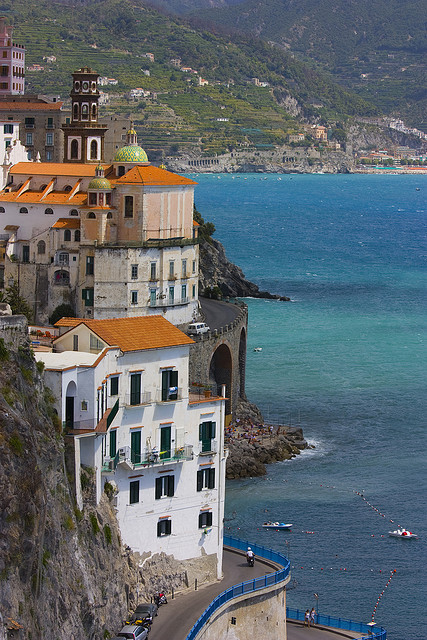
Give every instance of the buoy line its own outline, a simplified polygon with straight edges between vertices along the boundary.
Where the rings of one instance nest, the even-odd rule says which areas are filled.
[[[355,494],[360,496],[367,506],[371,507],[371,509],[377,513],[380,517],[387,518],[386,514],[382,513],[379,509],[372,504],[365,498],[363,493],[355,490],[354,491]],[[404,527],[400,524],[396,523],[396,521],[392,519],[388,519],[390,523],[396,524],[399,529],[403,528]]]
[[[391,573],[389,578],[385,586],[383,591],[380,594],[378,598],[372,613],[372,622],[376,621],[374,620],[377,608],[380,601],[386,590],[390,584],[393,576],[398,572],[395,568]]]

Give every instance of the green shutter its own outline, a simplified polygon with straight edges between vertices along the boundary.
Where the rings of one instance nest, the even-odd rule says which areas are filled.
[[[165,459],[171,457],[171,426],[165,426],[160,429],[160,459]]]
[[[117,452],[117,430],[114,430],[110,431],[110,458],[114,458]]]
[[[173,497],[174,495],[174,476],[167,476],[165,480],[166,480],[167,484],[167,496],[169,497]]]
[[[131,462],[138,465],[141,461],[141,431],[132,431],[131,434]]]
[[[162,401],[166,401],[168,399],[169,381],[169,371],[163,371],[162,374]]]
[[[160,499],[162,496],[162,477],[157,477],[155,480],[155,499]]]
[[[202,491],[203,487],[203,470],[199,470],[198,472],[197,470],[197,490],[198,492]]]
[[[215,487],[215,468],[212,468],[207,470],[208,472],[207,485],[209,489],[214,489]]]
[[[140,404],[141,398],[141,374],[131,374],[131,392],[130,405],[136,405]]]

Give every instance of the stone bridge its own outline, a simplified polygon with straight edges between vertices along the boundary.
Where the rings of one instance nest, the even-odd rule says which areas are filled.
[[[240,301],[229,304],[235,305],[235,317],[230,323],[198,336],[192,336],[196,343],[190,347],[190,386],[197,384],[213,388],[216,394],[215,386],[226,385],[226,424],[228,424],[235,412],[238,398],[246,399],[245,390],[245,375],[248,313],[247,305]]]

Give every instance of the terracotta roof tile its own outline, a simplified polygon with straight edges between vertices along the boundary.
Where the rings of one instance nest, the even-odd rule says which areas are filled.
[[[59,218],[52,226],[52,228],[65,229],[79,229],[80,227],[80,220],[75,218]]]
[[[138,317],[117,318],[100,320],[64,318],[57,322],[54,326],[67,326],[72,328],[80,324],[84,324],[109,346],[118,346],[122,351],[126,352],[193,344],[193,340],[173,325],[162,316],[136,316]]]
[[[58,204],[65,204],[79,206],[86,202],[87,196],[87,192],[78,192],[70,198],[70,194],[65,192],[51,192],[44,198],[42,202],[47,205]],[[0,192],[0,202],[15,202],[24,204],[28,203],[32,203],[36,204],[41,202],[43,192],[27,191],[18,197],[17,196],[17,191],[13,192]]]
[[[18,101],[14,102],[0,101],[0,111],[8,111],[15,110],[13,111],[26,110],[60,110],[64,102],[47,103],[31,102],[22,102]]]
[[[96,164],[70,163],[57,163],[19,162],[11,167],[10,172],[11,175],[15,175],[22,174],[31,176],[35,175],[58,176],[66,176],[91,177],[95,176]],[[110,167],[110,165],[103,165],[104,171],[107,171]]]
[[[196,185],[196,182],[185,177],[151,165],[137,165],[131,169],[123,176],[117,179],[116,182],[120,184],[144,184],[148,186],[167,185],[175,186],[176,185]]]

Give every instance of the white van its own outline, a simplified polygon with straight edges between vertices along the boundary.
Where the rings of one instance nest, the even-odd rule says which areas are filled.
[[[194,322],[196,323],[191,323],[188,328],[188,334],[192,335],[196,335],[205,333],[209,331],[210,331],[210,327],[205,323],[201,322]]]

